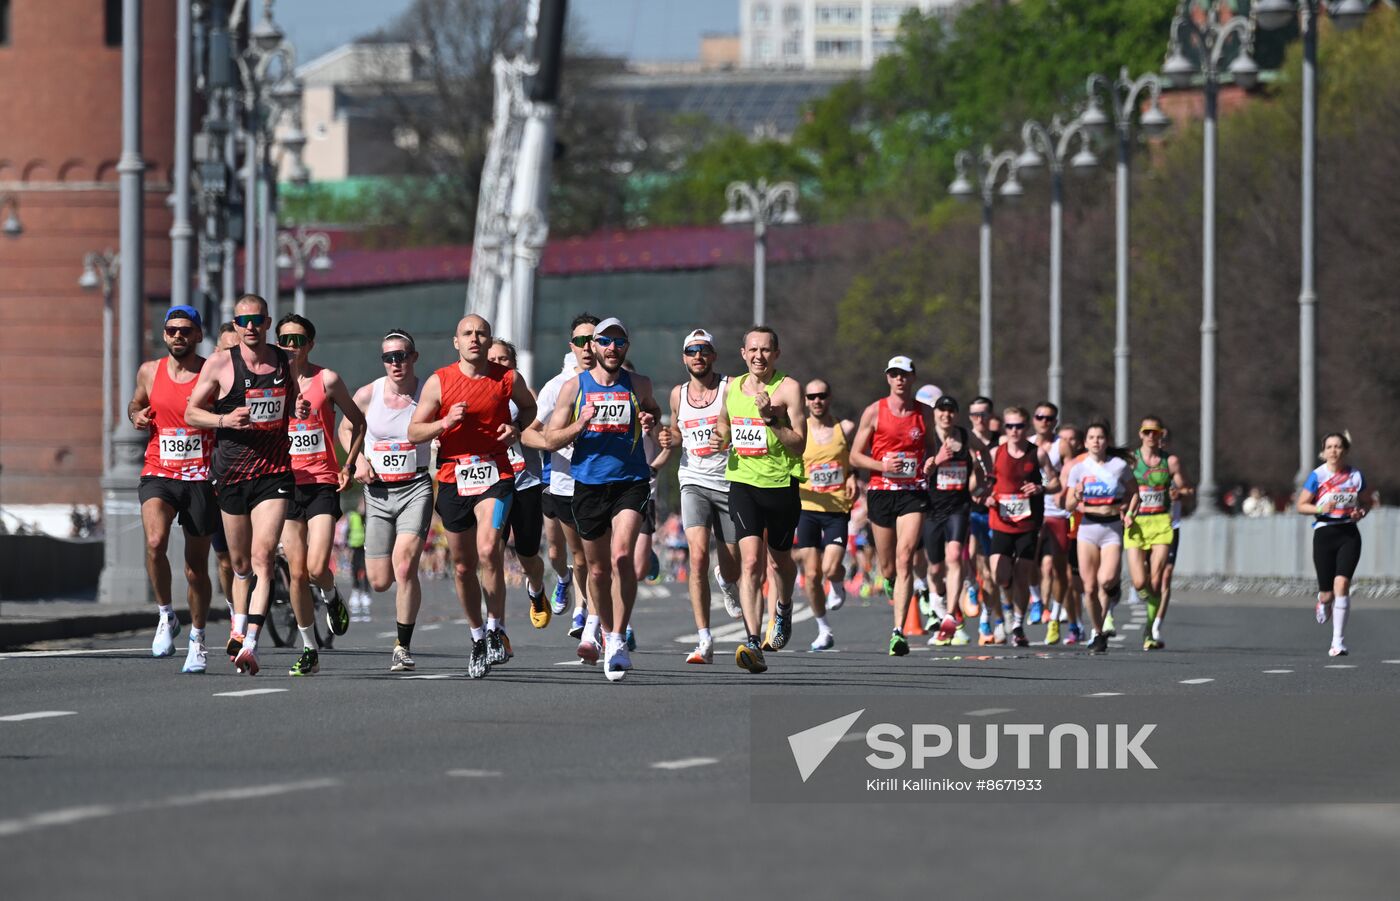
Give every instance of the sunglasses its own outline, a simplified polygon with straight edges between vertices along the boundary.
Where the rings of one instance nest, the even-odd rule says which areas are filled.
[[[1038,421],[1048,421],[1053,422],[1058,418],[1054,415],[1042,414],[1034,414],[1034,419]]]
[[[713,349],[708,345],[693,345],[684,348],[684,356],[702,356],[708,353],[712,353]]]
[[[234,316],[233,320],[238,327],[246,329],[253,329],[261,327],[267,322],[268,318],[266,314],[242,314]]]
[[[381,355],[381,361],[386,364],[395,365],[400,365],[407,361],[409,356],[409,352],[401,350],[386,352]]]
[[[1026,427],[1026,422],[1003,422],[1003,430],[1022,430]]]
[[[1166,430],[1155,428],[1145,428],[1140,430],[1140,435],[1147,436],[1157,434],[1164,434]]]
[[[983,410],[981,411],[969,411],[968,415],[972,418],[986,418],[990,415],[990,411]]]
[[[164,330],[166,335],[170,337],[189,337],[194,331],[194,327],[179,327],[165,326]]]
[[[571,338],[570,342],[573,346],[581,349],[586,348],[593,339],[593,335],[579,335]]]
[[[624,337],[615,337],[595,335],[592,340],[602,348],[617,347],[619,350],[627,347],[629,343],[628,339]]]
[[[283,347],[301,348],[307,344],[309,339],[305,334],[299,333],[287,333],[278,336],[277,343]]]
[[[808,393],[805,395],[807,400],[828,400],[830,395],[829,392],[816,392],[814,393]]]

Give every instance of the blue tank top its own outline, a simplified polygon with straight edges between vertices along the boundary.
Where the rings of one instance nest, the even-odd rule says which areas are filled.
[[[586,402],[595,405],[595,416],[587,428],[575,439],[572,462],[572,474],[575,481],[582,484],[597,485],[614,482],[648,480],[651,474],[645,452],[639,420],[637,398],[633,392],[630,373],[623,370],[614,386],[600,386],[588,372],[578,373],[579,391],[574,407],[574,419]]]

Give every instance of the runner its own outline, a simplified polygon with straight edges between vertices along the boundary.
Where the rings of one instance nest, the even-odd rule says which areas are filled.
[[[985,501],[991,529],[990,566],[995,581],[1012,605],[1012,641],[1018,648],[1030,645],[1024,631],[1024,617],[1028,607],[1030,583],[1034,576],[1035,544],[1043,522],[1044,493],[1059,490],[1059,478],[1053,473],[1048,483],[1043,474],[1049,464],[1047,454],[1026,438],[1029,416],[1023,407],[1009,407],[1004,411],[1002,427],[1007,436],[1004,441],[991,449],[990,489]]]
[[[568,637],[581,641],[587,622],[587,613],[597,613],[588,596],[584,549],[574,524],[571,509],[574,486],[571,470],[572,446],[565,446],[545,454],[546,490],[542,497],[545,535],[551,565],[557,577],[550,603],[553,616],[567,612],[570,589],[578,589]],[[584,312],[575,318],[571,326],[569,353],[565,355],[562,370],[542,387],[539,393],[537,419],[530,428],[543,438],[543,424],[548,422],[557,404],[559,394],[564,384],[579,373],[593,368],[595,362],[592,339],[599,318]]]
[[[310,362],[316,332],[313,322],[292,312],[278,321],[277,343],[289,356],[300,394],[311,406],[309,418],[298,418],[287,423],[292,465],[296,486],[282,531],[282,548],[288,564],[290,601],[303,643],[303,651],[288,673],[293,676],[310,676],[320,671],[314,624],[313,589],[326,609],[326,625],[335,636],[347,633],[351,615],[341,598],[330,565],[336,520],[342,515],[339,496],[349,485],[364,442],[365,420],[337,372]],[[345,465],[339,466],[333,443],[336,419],[333,407],[339,407],[351,430]]]
[[[211,481],[221,513],[235,576],[233,623],[226,649],[237,672],[258,675],[257,640],[270,604],[276,550],[295,487],[288,436],[289,414],[305,419],[310,413],[310,404],[300,396],[287,354],[265,341],[271,323],[265,299],[247,293],[238,299],[233,312],[241,343],[226,354],[220,353],[203,367],[188,402],[186,421],[197,429],[216,429]]]
[[[1136,517],[1126,530],[1124,540],[1127,549],[1130,575],[1136,591],[1146,604],[1148,619],[1142,637],[1144,650],[1157,650],[1166,647],[1162,638],[1162,625],[1165,613],[1161,600],[1164,592],[1166,566],[1177,539],[1177,531],[1173,525],[1173,508],[1182,497],[1193,493],[1178,457],[1165,451],[1166,429],[1161,417],[1150,415],[1143,418],[1140,427],[1141,446],[1133,454],[1133,474],[1138,487],[1139,501]]]
[[[802,568],[805,586],[818,628],[818,635],[809,648],[813,651],[830,650],[834,645],[834,635],[826,619],[827,610],[839,610],[845,603],[845,557],[852,507],[858,488],[849,452],[857,425],[850,420],[837,420],[830,411],[831,387],[824,379],[814,379],[805,386],[804,396],[807,413],[807,443],[803,453],[806,482],[800,487],[801,509],[796,535],[797,559]]]
[[[929,506],[923,529],[923,546],[927,559],[933,614],[928,631],[934,632],[928,643],[933,646],[966,645],[969,641],[954,615],[962,601],[965,575],[964,551],[969,537],[972,496],[979,488],[979,475],[973,461],[971,438],[967,430],[956,423],[959,406],[956,398],[943,393],[934,401],[933,466]]]
[[[430,471],[431,445],[408,442],[408,429],[424,384],[415,371],[418,354],[413,336],[404,329],[392,329],[381,340],[381,360],[386,374],[356,391],[353,402],[365,417],[364,453],[357,462],[356,479],[362,484],[365,515],[361,548],[367,578],[374,591],[386,591],[395,584],[396,639],[390,661],[390,672],[413,672],[417,666],[411,655],[411,641],[421,603],[420,561],[433,513],[433,489]],[[347,452],[352,439],[349,417],[341,420],[339,440]]]
[[[914,364],[908,356],[896,356],[887,361],[886,374],[890,395],[866,407],[851,447],[850,463],[871,473],[867,497],[869,521],[872,525],[881,572],[887,582],[893,569],[894,626],[889,643],[890,656],[905,656],[910,649],[903,630],[913,589],[913,557],[921,535],[928,498],[926,473],[931,467],[934,428],[932,410],[914,399]]]
[[[223,530],[222,520],[216,504],[211,507],[215,529],[212,535],[211,544],[217,561],[218,575],[221,591],[226,603],[231,621],[233,613],[232,599],[233,591],[233,571],[227,544]],[[239,341],[238,332],[232,321],[222,323],[216,346],[216,352],[222,352],[238,345]]]
[[[1118,595],[1124,527],[1133,523],[1140,501],[1137,482],[1125,454],[1110,446],[1110,425],[1101,419],[1090,423],[1085,432],[1085,452],[1069,468],[1066,502],[1070,510],[1078,509],[1082,515],[1076,540],[1080,571],[1094,633],[1089,649],[1092,654],[1106,654],[1109,637],[1106,620],[1114,598]]]
[[[629,345],[628,331],[619,320],[609,317],[596,325],[592,340],[595,365],[564,382],[544,434],[550,450],[574,444],[571,468],[575,484],[571,512],[588,561],[588,595],[596,601],[597,613],[589,615],[577,654],[589,664],[598,662],[597,634],[600,627],[607,633],[603,670],[608,681],[620,681],[633,668],[624,637],[638,588],[632,555],[650,493],[650,475],[642,435],[655,430],[659,413],[649,378],[623,369]]]
[[[1083,585],[1079,573],[1077,542],[1080,512],[1070,512],[1067,531],[1068,586],[1066,590],[1063,612],[1066,625],[1063,636],[1063,643],[1068,646],[1077,645],[1084,640],[1081,619]],[[1063,509],[1069,467],[1083,452],[1083,432],[1075,425],[1061,425],[1059,435],[1064,449],[1059,491],[1057,497]]]
[[[764,644],[780,650],[791,636],[793,591],[797,568],[791,552],[801,508],[799,486],[806,476],[802,461],[807,436],[798,383],[775,367],[781,353],[777,332],[766,326],[752,326],[744,336],[741,353],[748,371],[730,382],[725,397],[725,411],[710,442],[715,450],[728,449],[726,475],[729,485],[730,510],[739,546],[741,565],[740,596],[747,638],[736,650],[736,664],[754,675],[767,670],[759,635],[763,616],[763,581],[771,554],[777,577],[777,597]]]
[[[350,566],[352,577],[352,590],[350,607],[352,614],[352,621],[371,622],[371,605],[372,599],[367,572],[365,548],[366,536],[366,504],[362,493],[359,503],[346,517],[346,528],[344,536],[344,545],[350,552]]]
[[[524,429],[535,421],[535,416],[528,421],[519,419],[519,409],[511,401],[511,419],[521,431],[520,440],[509,448],[508,453],[516,481],[514,501],[511,508],[509,522],[509,539],[525,576],[531,624],[538,629],[547,628],[553,613],[544,596],[544,563],[539,554],[543,527],[542,497],[543,492],[541,452],[535,444],[543,444],[541,433],[532,430],[528,435]],[[488,359],[513,371],[517,370],[517,353],[514,344],[495,338],[488,354]]]
[[[437,370],[424,384],[408,428],[408,441],[418,444],[439,440],[436,510],[442,520],[453,565],[455,587],[471,628],[472,645],[468,668],[469,678],[484,678],[492,666],[506,663],[512,654],[503,631],[506,598],[502,533],[508,522],[514,494],[514,473],[506,450],[520,438],[509,411],[513,400],[523,421],[533,421],[536,404],[527,386],[514,372],[487,359],[492,340],[490,322],[472,313],[458,322],[453,343],[460,360]],[[483,596],[486,609],[485,621],[482,615]]]
[[[991,490],[991,450],[999,444],[1000,434],[991,428],[993,401],[985,396],[977,396],[970,404],[968,414],[971,425],[971,443],[982,492],[978,495],[969,515],[969,548],[974,570],[968,586],[970,604],[979,610],[979,646],[1006,643],[1006,634],[1002,614],[1000,590],[992,576],[989,560],[991,537],[989,514],[985,504],[985,493]]]
[[[1045,516],[1039,539],[1039,583],[1031,586],[1032,601],[1028,617],[1032,623],[1046,622],[1047,627],[1045,644],[1057,645],[1061,637],[1060,630],[1070,585],[1068,554],[1069,512],[1059,503],[1063,491],[1045,494]],[[1059,409],[1053,402],[1042,401],[1034,411],[1034,443],[1047,454],[1050,465],[1044,474],[1047,481],[1061,472],[1066,459],[1064,442],[1057,432]],[[1044,607],[1047,599],[1050,607]]]
[[[669,463],[672,453],[671,448],[661,446],[658,439],[645,432],[641,438],[650,473],[648,483],[649,488],[648,501],[642,512],[642,523],[633,550],[634,570],[638,583],[657,579],[660,575],[660,560],[654,549],[654,539],[657,524],[659,471]],[[624,634],[624,640],[629,652],[638,649],[634,628],[629,622]],[[630,373],[638,372],[631,361],[626,361],[623,368]]]
[[[698,635],[698,643],[685,661],[690,664],[711,664],[713,660],[713,639],[710,627],[711,596],[709,559],[712,534],[716,558],[715,572],[728,614],[733,618],[742,618],[736,583],[739,577],[738,550],[729,504],[729,483],[725,477],[726,456],[712,448],[710,441],[722,416],[729,380],[713,370],[717,355],[712,334],[703,329],[694,329],[682,342],[683,361],[689,377],[686,383],[673,387],[670,397],[671,425],[658,434],[662,447],[681,446],[678,474],[682,523],[688,550],[687,567],[689,596]]]
[[[1325,435],[1321,456],[1322,464],[1309,475],[1298,495],[1297,509],[1300,514],[1313,516],[1313,556],[1319,590],[1315,613],[1319,625],[1332,619],[1333,633],[1329,657],[1348,655],[1343,633],[1349,613],[1349,587],[1360,559],[1362,539],[1357,523],[1378,503],[1375,496],[1364,497],[1366,482],[1360,471],[1349,465],[1347,459],[1351,446],[1349,435],[1343,432]]]
[[[206,361],[194,350],[203,339],[201,315],[192,307],[180,305],[170,308],[165,315],[163,338],[169,355],[140,365],[134,393],[128,405],[128,419],[137,430],[150,432],[139,487],[142,523],[146,540],[146,567],[158,607],[158,625],[152,644],[153,657],[173,657],[181,625],[173,607],[168,545],[172,526],[177,517],[184,531],[184,559],[191,627],[183,673],[205,673],[208,664],[204,638],[212,592],[208,562],[210,542],[219,515],[208,479],[214,434],[187,426],[185,415],[189,396]]]

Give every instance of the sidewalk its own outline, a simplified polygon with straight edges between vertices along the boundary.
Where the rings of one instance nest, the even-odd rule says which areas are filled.
[[[96,635],[155,628],[157,611],[154,604],[99,604],[92,597],[48,600],[7,600],[0,603],[0,651],[40,642],[84,638]],[[209,621],[227,621],[227,611],[220,599],[210,610]],[[180,603],[175,608],[182,623],[189,625],[189,611]]]

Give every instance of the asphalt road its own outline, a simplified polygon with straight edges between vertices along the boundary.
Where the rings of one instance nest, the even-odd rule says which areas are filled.
[[[294,651],[264,649],[260,677],[240,677],[216,654],[206,676],[180,676],[181,658],[151,660],[147,632],[0,655],[0,896],[7,898],[217,898],[275,894],[347,898],[461,895],[684,898],[757,893],[787,897],[869,897],[932,891],[981,898],[1029,891],[1043,898],[1391,898],[1400,875],[1400,805],[1289,805],[1286,783],[1266,803],[756,803],[750,800],[750,703],[755,696],[902,695],[916,698],[1024,695],[1030,712],[1037,696],[1123,695],[1152,705],[1155,696],[1259,698],[1305,694],[1390,699],[1400,684],[1400,616],[1357,600],[1346,659],[1327,658],[1328,635],[1303,601],[1186,596],[1172,610],[1167,651],[1145,654],[1126,643],[1099,659],[1071,649],[917,650],[905,660],[885,656],[888,606],[854,600],[833,616],[838,652],[770,654],[770,673],[751,677],[732,665],[733,642],[720,641],[712,668],[685,665],[692,625],[684,597],[672,588],[647,588],[634,620],[641,641],[633,672],[619,685],[575,661],[563,618],[535,632],[515,596],[508,624],[517,657],[480,682],[465,678],[466,627],[442,583],[433,583],[414,644],[418,670],[411,679],[387,673],[392,624],[383,600],[372,623],[356,623],[311,679],[287,678]],[[1349,737],[1398,726],[1338,716],[1331,735],[1344,768]],[[802,620],[792,643],[804,650],[816,628]],[[1241,774],[1268,788],[1269,771]]]

